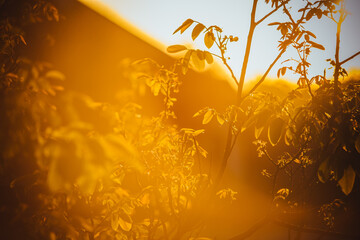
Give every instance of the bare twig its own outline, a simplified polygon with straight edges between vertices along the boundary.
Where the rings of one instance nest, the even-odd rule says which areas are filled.
[[[274,60],[270,65],[262,77],[249,92],[244,98],[254,92],[262,83],[265,79],[272,68],[275,64],[281,57],[286,50],[287,49],[283,49]]]
[[[274,13],[284,5],[285,5],[286,2],[283,2],[274,9],[267,14],[255,23],[257,24],[255,25],[258,25],[263,21]]]
[[[232,78],[237,86],[238,86],[239,83],[238,82],[235,75],[234,74],[232,69],[228,64],[225,55],[225,50],[223,49],[224,45],[224,43],[225,42],[221,41],[221,36],[218,31],[217,33],[218,43],[216,40],[215,42],[220,51],[221,55],[221,56],[212,53],[212,55],[213,55],[219,58],[223,61],[223,63],[229,71],[231,74]]]
[[[235,75],[234,75],[233,71],[229,65],[228,64],[224,56],[223,55],[222,60],[224,64],[227,68],[231,74],[232,78],[238,87],[239,84],[237,80]]]
[[[347,62],[355,57],[360,54],[360,51],[358,51],[358,52],[348,58],[344,60],[339,63],[341,65]]]

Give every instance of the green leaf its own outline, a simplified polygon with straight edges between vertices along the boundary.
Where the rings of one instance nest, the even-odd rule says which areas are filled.
[[[349,195],[351,192],[352,191],[355,180],[355,172],[351,166],[350,165],[344,170],[344,174],[343,176],[338,182],[342,190],[345,195]]]
[[[183,45],[172,45],[168,47],[167,50],[169,53],[174,53],[186,50],[188,49]]]
[[[208,124],[212,119],[214,115],[214,111],[210,110],[208,110],[204,115],[204,117],[202,123],[203,124]]]
[[[201,32],[202,31],[206,28],[205,27],[203,24],[199,23],[194,27],[194,28],[192,32],[192,39],[194,40],[198,37]]]
[[[214,43],[215,42],[215,38],[213,33],[212,31],[208,31],[205,35],[204,40],[204,42],[207,48],[210,49]]]
[[[174,34],[179,31],[180,31],[180,29],[182,34],[187,28],[191,26],[191,25],[194,21],[191,19],[186,19],[188,20],[184,21],[182,25],[175,30],[173,34]]]
[[[283,130],[285,126],[285,121],[280,118],[274,118],[270,123],[268,130],[268,137],[269,141],[273,146],[277,144],[279,141],[281,137]]]
[[[211,53],[207,51],[204,51],[206,61],[208,64],[212,64],[213,62],[213,57]]]

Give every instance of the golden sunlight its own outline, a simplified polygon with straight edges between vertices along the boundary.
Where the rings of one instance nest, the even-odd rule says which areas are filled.
[[[151,240],[330,239],[360,239],[359,217],[360,135],[360,51],[358,43],[359,2],[351,0],[306,0],[191,1],[139,0],[130,1],[112,0],[1,0],[0,8],[0,239]]]

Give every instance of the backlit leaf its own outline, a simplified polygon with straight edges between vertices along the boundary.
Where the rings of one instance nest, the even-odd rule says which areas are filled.
[[[205,27],[203,24],[199,23],[194,27],[194,28],[192,32],[192,39],[194,40],[198,37],[201,32],[202,31],[206,28]]]
[[[268,130],[268,138],[270,142],[273,146],[277,144],[279,141],[281,137],[283,130],[285,126],[285,121],[280,118],[276,118],[271,121]]]
[[[197,146],[197,148],[200,154],[201,155],[205,158],[206,158],[208,153],[205,149],[200,146]]]
[[[330,173],[331,171],[329,161],[330,160],[326,159],[320,165],[317,172],[318,178],[322,183],[325,183],[330,177]]]
[[[204,51],[206,62],[209,64],[213,63],[213,57],[211,53],[206,51]]]
[[[255,126],[255,137],[257,140],[260,136],[264,128],[264,126],[259,127]]]
[[[278,190],[275,196],[274,200],[281,199],[285,200],[288,196],[290,192],[291,191],[287,188],[282,188]]]
[[[194,137],[199,135],[200,134],[204,133],[206,131],[204,129],[201,129],[194,131],[192,135],[194,136]]]
[[[119,220],[118,214],[114,213],[111,215],[111,226],[114,231],[117,231],[118,229],[119,223],[118,218]]]
[[[182,73],[185,75],[186,74],[189,67],[190,58],[192,53],[193,53],[194,50],[190,49],[192,50],[188,50],[185,55],[183,60],[182,69]]]
[[[217,120],[220,125],[223,125],[225,121],[221,116],[217,115]]]
[[[287,129],[285,133],[284,140],[285,140],[285,144],[289,146],[290,146],[293,139],[293,138],[292,134],[293,135],[290,129]]]
[[[199,54],[199,51],[196,51],[196,54],[192,54],[191,56],[192,62],[195,68],[199,70],[203,70],[205,66],[205,61],[203,55]],[[202,59],[200,58],[201,56],[202,58]]]
[[[172,45],[168,47],[167,50],[169,53],[174,53],[186,50],[187,48],[183,45]]]
[[[200,110],[193,115],[193,117],[197,117],[201,115],[204,111],[202,108],[201,110]]]
[[[152,88],[154,96],[158,96],[159,93],[161,89],[161,83],[158,82],[154,83],[154,84]]]
[[[215,38],[213,33],[212,31],[208,31],[205,35],[204,40],[204,42],[207,48],[210,49],[214,43],[215,42]]]
[[[192,19],[188,19],[184,21],[182,25],[175,30],[173,34],[174,34],[179,31],[180,31],[180,29],[182,34],[187,28],[191,26],[191,25],[194,21]]]
[[[342,190],[345,195],[349,195],[351,192],[352,191],[355,180],[355,172],[351,166],[350,165],[344,170],[344,174],[343,176],[338,182]]]
[[[48,71],[45,75],[46,78],[60,80],[62,81],[65,80],[65,75],[62,73],[58,71],[54,70],[49,70],[51,71]]]
[[[204,117],[202,123],[202,124],[206,124],[210,122],[212,119],[214,115],[214,112],[212,110],[208,110],[204,115]]]
[[[130,216],[126,214],[121,214],[121,215],[118,219],[118,223],[121,228],[125,231],[130,231],[132,227],[132,222],[133,222]]]
[[[20,40],[24,43],[23,44],[27,46],[27,44],[23,36],[21,35],[19,35]]]
[[[271,116],[271,111],[269,109],[265,109],[259,113],[254,117],[254,120],[256,120],[255,129],[260,129],[264,128],[267,124],[270,114]],[[245,123],[246,126],[248,124],[251,125],[251,120],[249,123]],[[249,118],[248,122],[250,120]],[[260,136],[260,133],[259,134]]]
[[[196,50],[196,54],[197,54],[200,60],[204,60],[205,59],[205,55],[204,51],[198,50]]]

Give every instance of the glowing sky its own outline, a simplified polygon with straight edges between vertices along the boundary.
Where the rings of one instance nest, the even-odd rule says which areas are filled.
[[[235,75],[239,77],[247,37],[252,1],[248,0],[144,0],[98,0],[107,6],[141,30],[163,44],[164,52],[167,45],[193,43],[191,39],[191,30],[182,35],[178,34],[172,35],[175,29],[188,17],[203,23],[207,26],[214,25],[220,26],[226,34],[231,34],[239,37],[239,41],[230,45],[227,54],[230,58],[229,65],[233,68]],[[278,41],[281,34],[274,28],[266,25],[274,21],[286,21],[285,15],[280,11],[261,24],[255,31],[246,79],[250,79],[261,73],[263,73],[276,56]],[[320,43],[326,47],[325,51],[314,49],[309,60],[312,65],[309,72],[310,75],[322,74],[324,68],[329,66],[325,59],[334,57],[336,24],[327,18],[319,20],[315,17],[311,24],[306,27],[317,35],[316,42]],[[346,7],[352,14],[348,16],[343,25],[341,41],[340,61],[360,50],[359,42],[360,38],[360,0],[346,0]],[[261,0],[258,2],[257,20],[272,9]],[[290,51],[274,67],[268,76],[275,77],[277,70],[281,66],[281,62],[288,57],[294,56],[294,52]],[[342,66],[348,69],[352,67],[360,67],[360,56]],[[195,43],[196,48],[206,49],[200,36]],[[298,77],[289,72],[285,77],[295,81]],[[303,5],[305,1],[295,0],[295,8]],[[328,70],[328,78],[332,74],[332,70]],[[85,2],[92,0],[81,0]]]

